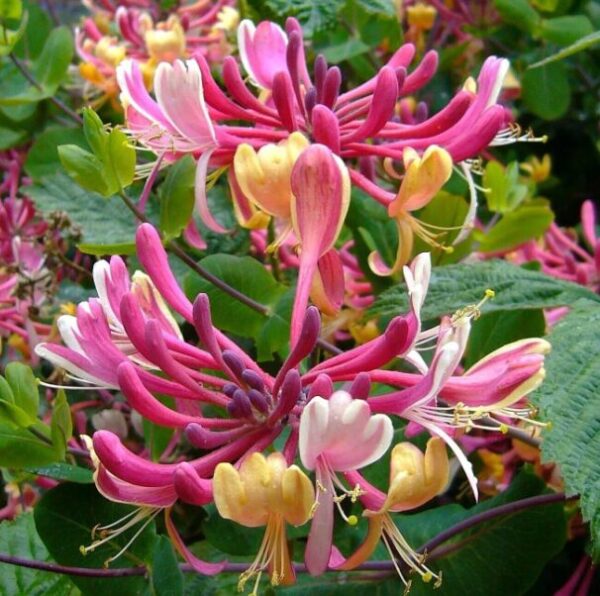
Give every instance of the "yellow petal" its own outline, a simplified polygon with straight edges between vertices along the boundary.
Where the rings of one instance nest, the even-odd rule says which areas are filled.
[[[315,500],[315,495],[313,486],[311,481],[301,469],[295,465],[291,465],[282,475],[281,490],[284,519],[289,523],[295,526],[301,525],[307,522],[310,516]]]

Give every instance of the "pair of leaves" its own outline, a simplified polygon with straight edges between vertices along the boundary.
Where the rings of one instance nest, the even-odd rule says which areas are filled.
[[[63,391],[59,391],[54,403],[50,427],[38,419],[39,397],[37,382],[30,368],[18,362],[12,362],[6,368],[5,377],[0,377],[0,466],[15,468],[43,465],[64,459],[67,443],[72,433],[72,424],[69,406]]]
[[[134,148],[130,146],[126,135],[117,128],[107,131],[98,115],[91,109],[85,109],[83,115],[84,122],[83,129],[86,140],[92,152],[87,151],[78,145],[63,145],[58,148],[58,153],[62,164],[72,178],[81,186],[87,190],[98,193],[105,197],[109,197],[120,192],[132,183],[134,178],[136,157]]]

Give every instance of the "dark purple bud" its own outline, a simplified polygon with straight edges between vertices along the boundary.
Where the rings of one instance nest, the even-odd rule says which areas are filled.
[[[319,374],[313,383],[311,384],[308,395],[308,401],[315,397],[321,397],[327,399],[332,395],[334,388],[333,383],[328,375],[324,374]]]
[[[328,70],[324,82],[321,103],[326,106],[333,109],[339,94],[342,77],[339,67],[335,66]]]
[[[240,357],[231,350],[224,350],[222,354],[224,360],[236,377],[241,378],[243,372],[245,368],[243,362]]]
[[[316,58],[314,64],[314,74],[315,86],[317,93],[317,104],[322,102],[323,87],[328,67],[327,62],[325,58],[321,53]]]
[[[310,87],[307,91],[305,95],[304,100],[306,110],[308,118],[311,119],[312,111],[315,106],[317,102],[317,93],[315,87]]]
[[[250,401],[248,396],[243,390],[239,389],[233,395],[232,401],[238,405],[238,410],[242,417],[252,417],[252,410]]]
[[[369,374],[365,372],[361,372],[356,376],[351,385],[349,389],[349,392],[352,397],[356,399],[368,399],[371,387],[371,383]]]
[[[263,392],[264,390],[264,383],[260,375],[254,371],[249,369],[245,369],[241,374],[242,379],[247,385],[253,389]]]
[[[359,169],[361,174],[370,180],[374,182],[376,173],[375,163],[376,161],[374,156],[360,156],[359,159]]]
[[[185,429],[185,434],[192,445],[201,449],[213,449],[226,444],[239,437],[241,433],[245,432],[243,427],[222,431],[213,431],[206,429],[198,423],[189,423]]]
[[[281,386],[281,389],[277,398],[277,404],[269,418],[269,422],[275,422],[280,420],[286,416],[294,407],[300,397],[302,388],[300,375],[296,369],[291,369],[286,375]]]
[[[255,389],[250,389],[248,392],[248,397],[252,405],[257,410],[263,414],[266,414],[269,410],[269,400],[265,394]]]
[[[402,94],[402,88],[406,79],[407,73],[406,68],[404,67],[397,67],[395,70],[397,80],[398,88],[398,95]]]
[[[223,387],[222,392],[226,395],[231,398],[234,395],[235,391],[239,389],[238,385],[237,385],[233,383],[226,383]]]
[[[423,122],[427,119],[428,115],[428,107],[425,102],[421,101],[417,105],[415,113],[415,119],[417,123]]]

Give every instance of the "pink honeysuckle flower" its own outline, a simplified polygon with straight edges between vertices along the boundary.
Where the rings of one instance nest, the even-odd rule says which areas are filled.
[[[106,498],[115,502],[135,505],[136,509],[119,520],[108,525],[95,528],[102,538],[93,541],[90,545],[80,547],[83,554],[93,551],[122,533],[140,524],[138,529],[124,547],[105,561],[105,567],[123,554],[145,528],[161,511],[165,511],[165,521],[169,535],[178,551],[195,570],[205,575],[212,575],[221,572],[226,562],[215,563],[203,561],[192,554],[186,547],[170,517],[171,508],[179,500],[194,505],[201,506],[213,502],[212,480],[204,479],[190,463],[184,462],[177,464],[162,464],[150,462],[135,455],[123,447],[118,437],[109,431],[97,431],[92,439],[84,435],[83,439],[89,449],[94,467],[94,482],[99,492]],[[135,474],[130,473],[135,468]]]
[[[354,501],[358,496],[343,486],[335,473],[360,469],[379,459],[389,448],[393,434],[392,422],[387,416],[379,414],[372,415],[368,403],[361,399],[355,399],[345,391],[337,391],[327,399],[316,396],[306,405],[300,418],[299,437],[299,454],[305,468],[315,470],[318,494],[316,507],[307,544],[305,557],[308,570],[313,575],[322,574],[326,569],[329,561],[332,541],[334,502],[345,517],[339,505],[340,498],[336,494],[336,485],[343,495],[349,495]]]
[[[477,154],[491,143],[503,144],[519,134],[506,128],[510,120],[505,109],[497,104],[498,94],[508,66],[508,61],[492,57],[484,63],[477,82],[469,80],[465,86],[439,114],[415,123],[399,123],[395,116],[396,102],[400,97],[413,94],[431,79],[437,67],[437,54],[430,51],[409,75],[407,69],[415,54],[415,47],[409,43],[399,48],[374,78],[345,93],[341,93],[342,75],[338,67],[329,67],[321,55],[315,61],[313,81],[305,65],[301,27],[294,18],[286,22],[286,33],[273,23],[263,22],[256,27],[246,20],[239,28],[241,58],[250,76],[263,90],[259,99],[246,87],[234,57],[225,58],[223,65],[223,80],[228,96],[223,92],[214,79],[206,62],[201,56],[195,55],[198,66],[177,67],[186,102],[195,106],[196,125],[208,130],[207,112],[215,132],[214,143],[208,144],[179,127],[174,128],[169,120],[171,105],[163,99],[152,100],[146,90],[137,65],[126,61],[118,66],[118,78],[125,106],[127,125],[134,137],[158,155],[167,152],[171,158],[182,153],[190,153],[199,159],[197,185],[198,207],[207,225],[216,231],[224,230],[208,213],[204,188],[208,165],[231,166],[238,146],[245,144],[257,150],[262,146],[279,142],[296,132],[328,147],[346,161],[369,156],[400,161],[406,148],[421,153],[432,145],[439,145],[470,176],[468,165],[461,163]],[[356,170],[350,170],[352,182],[387,207],[396,195],[380,188]],[[201,83],[196,69],[201,71]]]
[[[600,239],[596,233],[596,215],[594,205],[589,199],[582,204],[581,212],[582,236],[588,250],[579,244],[577,235],[574,231],[560,228],[553,222],[540,243],[533,241],[527,242],[507,257],[519,263],[535,260],[541,263],[543,272],[554,277],[586,286],[596,292],[600,292]]]
[[[299,271],[291,324],[291,341],[293,345],[299,333],[309,294],[317,273],[320,284],[318,296],[328,297],[340,293],[339,286],[343,283],[343,275],[339,258],[332,249],[341,229],[350,201],[350,181],[345,166],[327,147],[316,144],[303,151],[293,168],[291,176],[292,201],[291,210],[291,219],[295,234],[300,244]],[[340,292],[343,299],[343,285]],[[336,276],[336,271],[342,274]],[[339,310],[340,303],[335,310]]]

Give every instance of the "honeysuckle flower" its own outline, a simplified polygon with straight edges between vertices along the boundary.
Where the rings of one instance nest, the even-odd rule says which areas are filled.
[[[361,500],[367,508],[363,513],[369,522],[367,535],[363,543],[348,559],[334,566],[339,569],[350,570],[369,559],[381,538],[388,551],[398,574],[406,586],[410,588],[410,580],[407,580],[402,568],[406,566],[410,572],[417,572],[423,581],[428,582],[435,578],[437,587],[441,582],[441,577],[432,572],[425,564],[425,557],[416,553],[407,542],[391,517],[390,512],[402,512],[417,508],[426,503],[445,490],[449,475],[449,464],[444,442],[438,438],[429,439],[424,455],[414,444],[406,442],[398,444],[392,449],[390,461],[390,477],[388,493],[385,495],[361,479],[361,487],[364,491]]]
[[[595,292],[600,292],[600,239],[596,232],[596,215],[593,202],[589,200],[583,203],[581,209],[581,221],[584,246],[580,245],[577,235],[574,231],[560,228],[553,222],[545,234],[541,242],[531,241],[523,245],[507,256],[510,260],[520,263],[536,260],[540,262],[544,273],[557,278],[587,286]]]
[[[395,261],[392,267],[388,267],[377,252],[369,254],[369,265],[374,272],[380,275],[392,275],[407,263],[411,256],[413,245],[413,236],[417,235],[432,246],[441,246],[436,240],[437,235],[426,229],[410,212],[418,210],[427,205],[452,175],[452,160],[448,152],[441,148],[434,145],[427,148],[421,158],[414,150],[409,148],[405,149],[403,157],[405,173],[398,193],[388,207],[389,216],[396,220],[398,235],[398,247]]]
[[[226,45],[224,37],[228,29],[222,24],[221,9],[234,10],[221,1],[215,3],[199,2],[186,6],[180,6],[163,21],[158,21],[159,15],[153,4],[119,2],[106,12],[109,3],[104,2],[100,10],[91,5],[94,15],[85,19],[76,32],[76,46],[80,58],[79,71],[85,81],[84,94],[98,105],[109,99],[117,110],[120,104],[115,100],[119,90],[116,78],[116,67],[126,58],[135,60],[143,73],[145,85],[150,89],[156,65],[164,61],[171,63],[177,59],[184,59],[196,52],[201,53],[211,61],[220,55]],[[113,35],[108,34],[106,21],[114,21],[115,26],[112,31]],[[103,18],[98,16],[104,12]]]
[[[90,545],[79,547],[83,555],[93,551],[122,533],[138,525],[138,529],[120,551],[105,561],[105,567],[121,556],[160,512],[164,510],[168,533],[179,552],[200,574],[211,575],[218,573],[223,569],[225,562],[215,563],[203,561],[194,556],[184,544],[170,517],[170,510],[178,499],[193,505],[201,506],[213,501],[212,482],[200,476],[200,472],[207,473],[213,470],[215,464],[204,465],[202,458],[190,463],[184,462],[177,464],[160,464],[147,461],[124,448],[119,438],[109,431],[97,431],[92,438],[84,435],[82,439],[89,450],[94,468],[94,482],[99,492],[106,498],[112,501],[137,506],[133,511],[111,524],[95,527],[92,536],[93,540]],[[95,539],[97,533],[101,538]]]
[[[379,459],[387,450],[392,440],[393,430],[391,421],[387,416],[379,414],[372,415],[368,403],[363,399],[354,399],[347,391],[337,391],[327,399],[316,396],[305,407],[300,418],[299,441],[299,454],[304,467],[315,471],[318,497],[306,549],[305,559],[309,572],[314,575],[322,574],[326,569],[329,561],[332,542],[334,503],[338,505],[338,509],[349,523],[356,523],[355,519],[346,518],[339,504],[341,500],[348,495],[355,501],[359,493],[345,488],[335,473],[360,469]],[[338,497],[335,487],[343,493]]]
[[[263,146],[278,143],[297,131],[313,142],[324,144],[345,161],[371,156],[401,161],[405,149],[410,148],[419,155],[432,145],[440,146],[470,177],[468,161],[492,142],[505,143],[521,135],[508,128],[507,111],[496,103],[508,61],[491,57],[484,64],[477,82],[470,80],[441,112],[429,118],[425,114],[418,122],[402,123],[395,121],[396,100],[414,93],[431,79],[437,66],[437,54],[430,51],[409,75],[407,69],[416,52],[412,44],[402,45],[374,78],[345,93],[341,93],[342,75],[338,67],[329,67],[322,55],[317,58],[311,80],[305,61],[301,28],[295,19],[289,18],[285,30],[270,22],[262,22],[256,27],[248,21],[242,22],[237,30],[242,64],[261,93],[258,98],[244,83],[234,57],[224,59],[222,73],[227,95],[220,89],[203,57],[195,55],[198,66],[175,67],[179,72],[167,71],[170,77],[177,78],[181,99],[191,109],[184,115],[196,125],[172,127],[173,110],[167,97],[151,99],[144,87],[138,65],[125,61],[118,66],[118,78],[129,130],[140,143],[160,156],[166,153],[172,158],[185,152],[198,158],[197,194],[199,211],[207,226],[218,232],[224,231],[209,213],[205,193],[208,166],[230,166],[240,145],[248,145],[256,151]],[[396,195],[381,188],[357,171],[350,169],[351,181],[387,207]],[[196,139],[198,127],[214,130],[214,138],[207,144],[205,135]]]
[[[285,456],[276,451],[266,457],[257,451],[243,460],[238,470],[228,463],[222,463],[217,466],[213,480],[213,488],[215,504],[220,515],[247,527],[257,527],[266,526],[264,537],[255,561],[240,577],[237,589],[242,592],[247,581],[257,576],[252,594],[256,594],[262,573],[267,568],[272,586],[294,584],[295,576],[286,539],[285,523],[300,527],[309,520],[314,503],[315,495],[311,481],[297,465],[288,466]]]
[[[294,344],[299,333],[308,298],[312,288],[313,300],[326,311],[339,309],[343,295],[343,273],[341,263],[337,254],[333,248],[343,224],[350,200],[350,183],[346,168],[341,160],[332,154],[327,147],[315,144],[302,152],[292,170],[291,179],[291,223],[300,246],[298,278],[291,323],[291,340]]]
[[[289,226],[292,201],[291,176],[292,169],[301,154],[309,145],[307,138],[300,133],[296,132],[277,144],[269,144],[262,146],[257,152],[250,144],[242,144],[237,148],[233,162],[233,169],[236,181],[244,195],[256,206],[269,215],[279,218]]]

